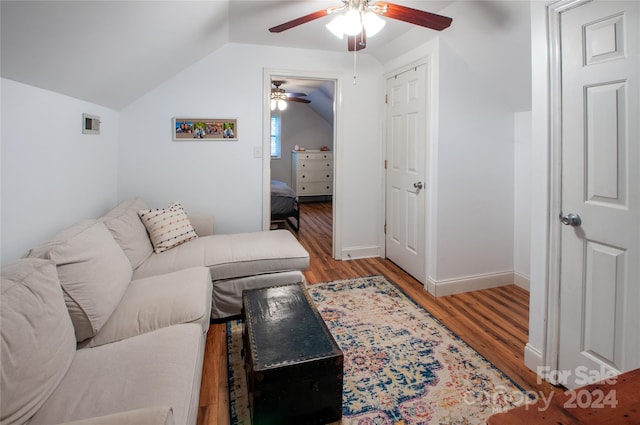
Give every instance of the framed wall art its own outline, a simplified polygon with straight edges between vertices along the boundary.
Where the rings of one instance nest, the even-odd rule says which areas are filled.
[[[237,119],[221,118],[179,118],[177,117],[172,120],[173,141],[189,141],[193,142],[204,141],[238,141],[238,126]]]

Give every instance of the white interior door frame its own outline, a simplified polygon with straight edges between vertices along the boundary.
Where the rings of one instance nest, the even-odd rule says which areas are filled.
[[[342,75],[337,73],[265,68],[263,72],[263,142],[262,149],[263,153],[262,206],[262,230],[270,230],[270,183],[271,179],[270,170],[270,121],[271,113],[270,104],[271,84],[272,78],[284,79],[289,78],[334,81],[334,121],[333,125],[334,177],[332,210],[333,220],[332,251],[332,257],[336,259],[336,252],[342,252],[341,208],[342,190],[340,183],[342,172],[342,115]]]
[[[560,275],[561,223],[559,219],[562,207],[562,98],[561,83],[562,79],[561,66],[562,61],[561,52],[561,14],[569,10],[587,3],[593,0],[561,0],[547,6],[548,30],[549,84],[549,209],[548,221],[549,225],[547,271],[547,292],[545,346],[543,363],[551,372],[557,370],[558,366],[560,325]],[[553,384],[559,383],[554,378],[558,376],[555,372],[545,377]]]

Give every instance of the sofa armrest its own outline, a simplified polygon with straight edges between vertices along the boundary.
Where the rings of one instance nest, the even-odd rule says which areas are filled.
[[[195,231],[198,236],[203,236],[212,235],[214,232],[214,216],[197,215],[188,216]]]
[[[174,421],[172,408],[164,406],[155,406],[122,412],[96,417],[79,420],[62,424],[60,425],[138,425],[142,424],[149,425],[175,425]]]

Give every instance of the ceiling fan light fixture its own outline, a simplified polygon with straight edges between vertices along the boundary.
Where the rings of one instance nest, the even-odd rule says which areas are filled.
[[[345,21],[344,15],[338,14],[335,18],[330,21],[326,26],[327,29],[337,37],[340,39],[343,39],[344,33],[344,19]]]
[[[370,11],[364,13],[362,19],[362,23],[365,29],[367,37],[371,37],[375,35],[385,26],[386,22],[382,19],[375,13]]]
[[[282,98],[277,101],[277,106],[278,110],[282,111],[286,109],[287,107],[287,102],[283,99]]]
[[[359,34],[362,30],[362,21],[360,11],[356,9],[349,9],[344,15],[343,33],[349,36],[354,36]]]

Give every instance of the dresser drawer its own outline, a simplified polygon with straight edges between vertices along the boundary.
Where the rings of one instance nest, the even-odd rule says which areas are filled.
[[[300,161],[306,159],[318,160],[327,159],[332,160],[334,155],[330,152],[300,152],[296,155],[298,155],[298,160]]]
[[[299,182],[297,186],[297,194],[300,196],[328,195],[331,195],[333,192],[333,182],[321,182],[309,183]]]
[[[331,182],[333,179],[332,172],[331,170],[325,171],[303,170],[299,172],[299,183],[322,182]]]
[[[298,172],[302,172],[308,170],[327,170],[331,171],[333,166],[333,160],[321,160],[303,159],[299,159],[297,163],[297,168]]]

